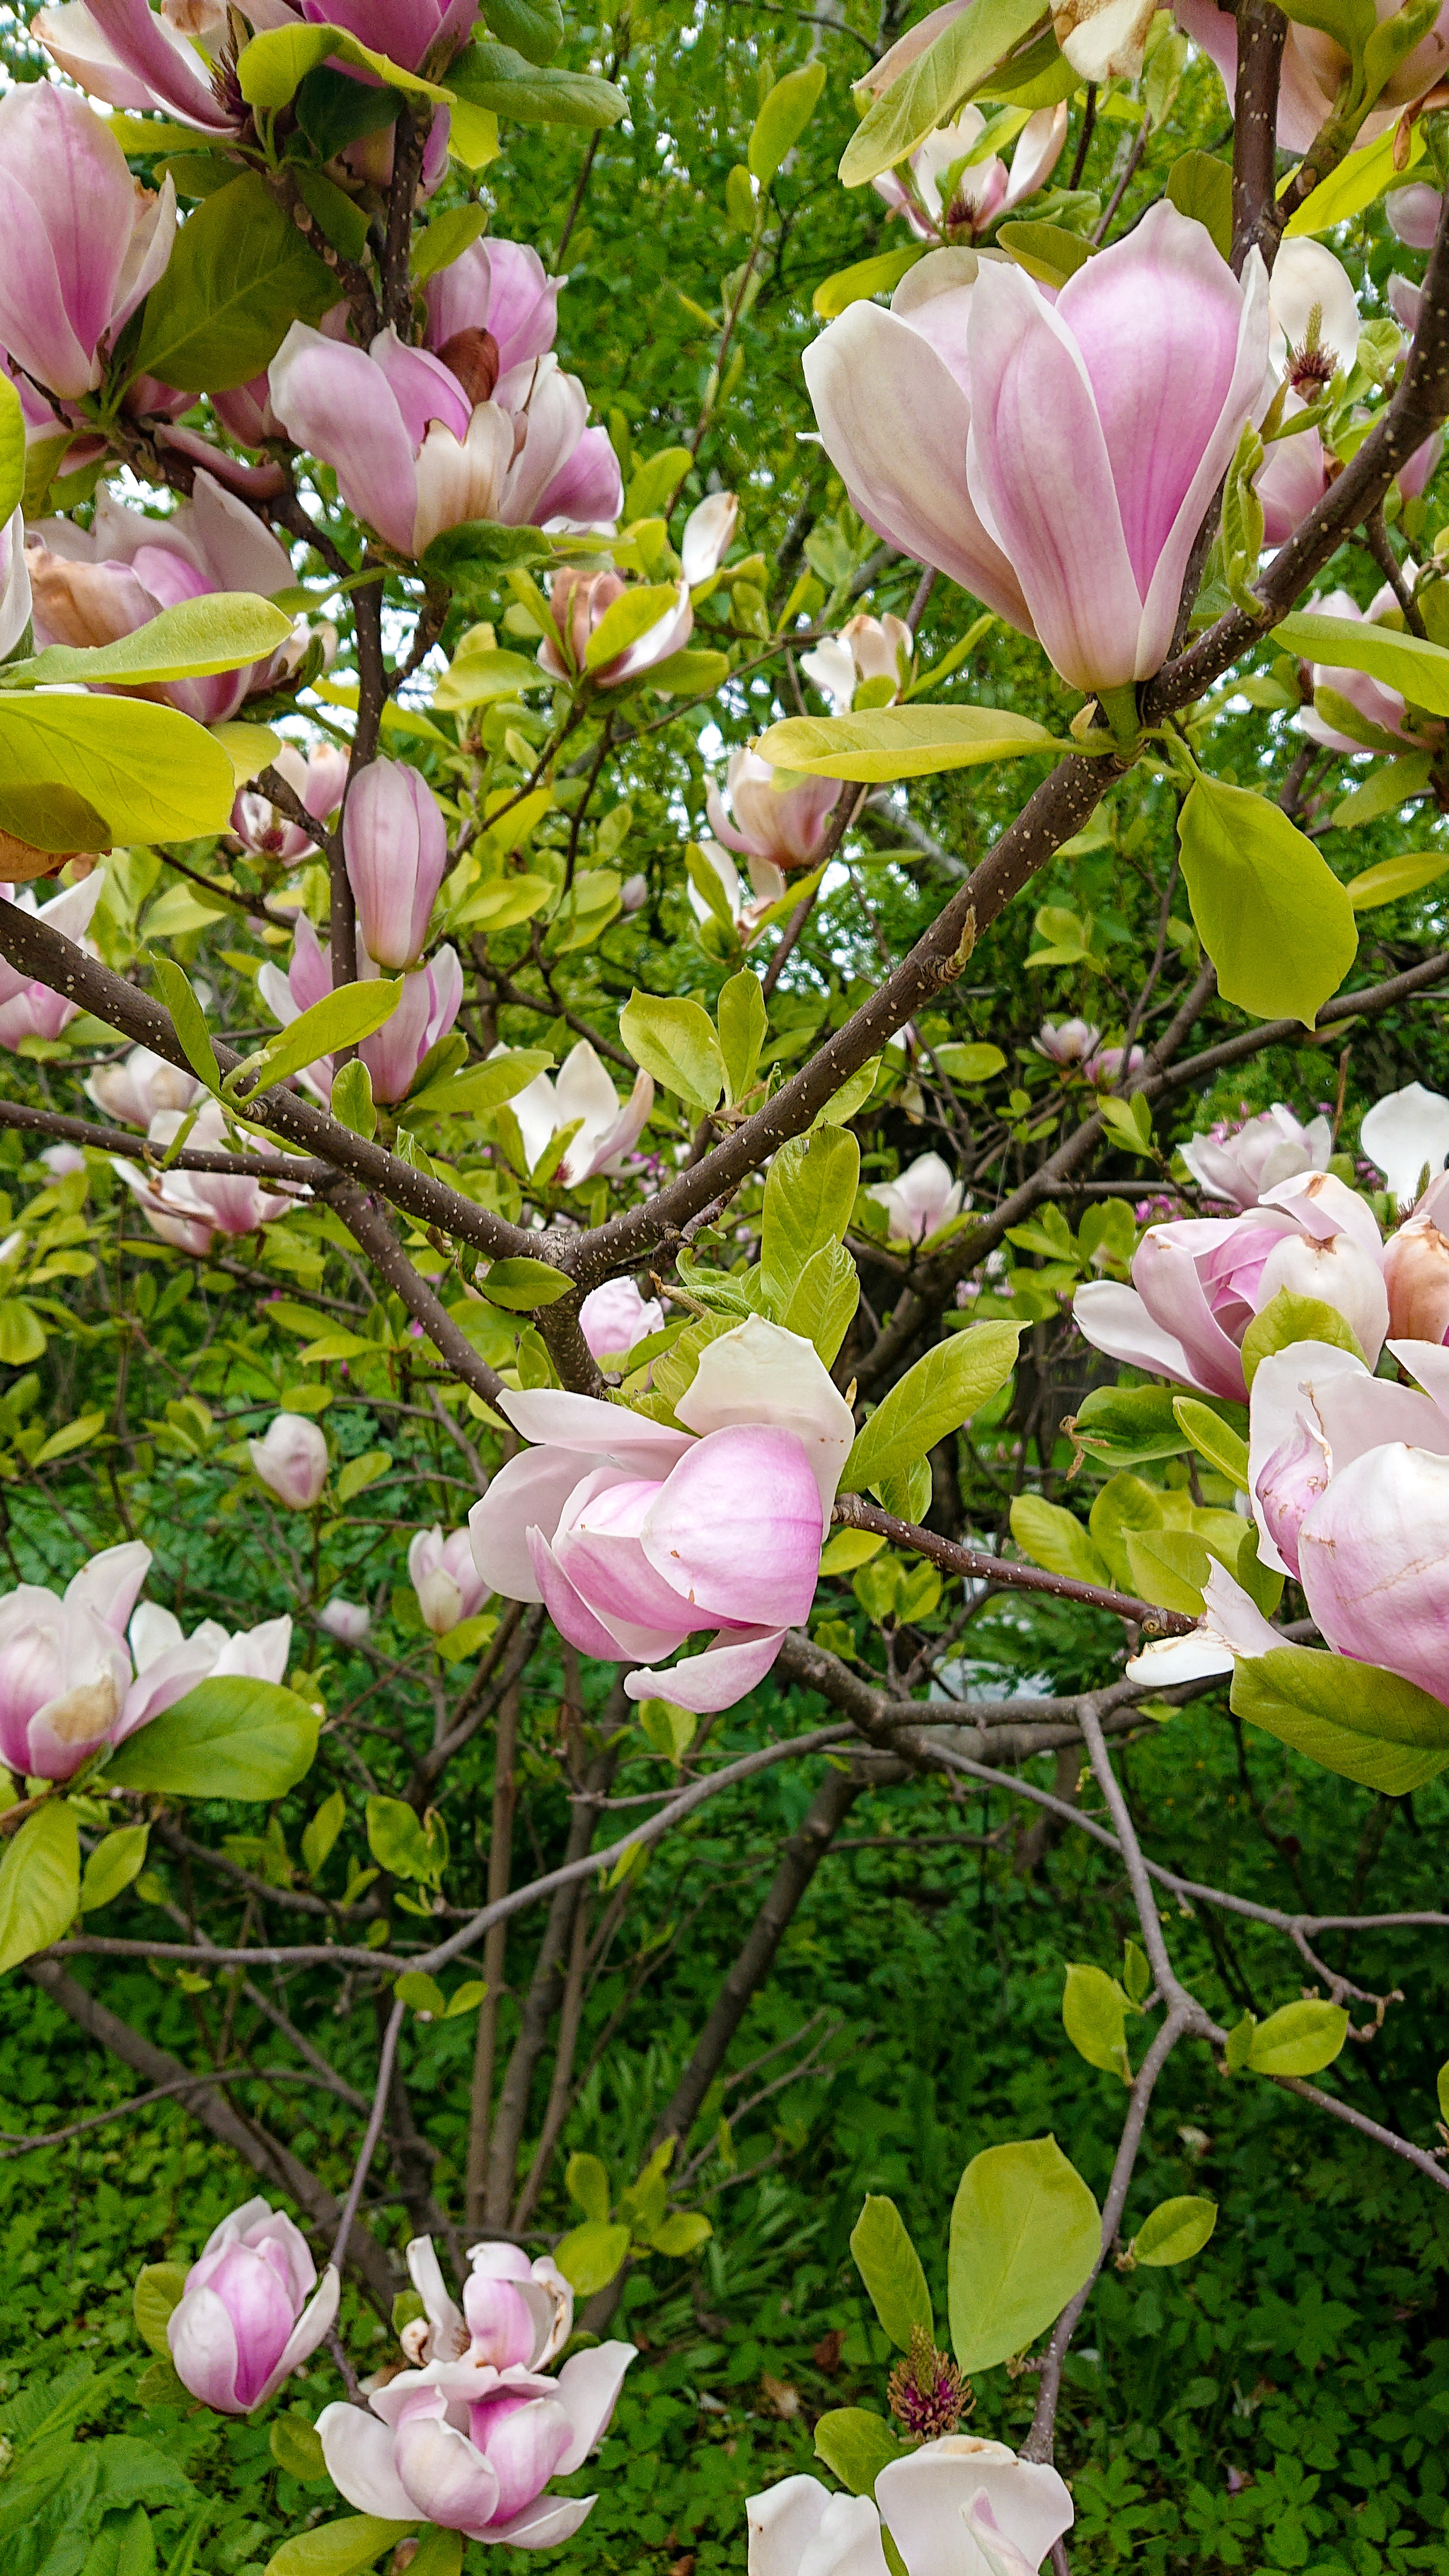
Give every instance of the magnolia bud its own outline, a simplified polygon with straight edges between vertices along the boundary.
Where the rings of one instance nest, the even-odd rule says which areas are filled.
[[[318,1426],[303,1416],[283,1412],[273,1418],[263,1439],[248,1441],[249,1456],[259,1478],[287,1508],[308,1510],[319,1500],[329,1468],[326,1442]]]
[[[627,915],[639,911],[649,899],[649,885],[647,876],[642,873],[636,873],[624,881],[620,893],[621,910]]]
[[[500,361],[497,341],[488,329],[469,326],[452,334],[437,352],[440,361],[452,372],[475,407],[490,400],[499,379]]]
[[[442,814],[429,788],[413,768],[381,759],[368,766],[353,783],[344,809],[343,834],[347,873],[357,905],[359,935],[370,956],[381,968],[396,969],[412,965],[424,943],[432,909],[447,863],[447,835]]]
[[[1440,1344],[1449,1336],[1449,1239],[1428,1219],[1417,1219],[1403,1226],[1385,1246],[1384,1273],[1389,1299],[1391,1336]]]

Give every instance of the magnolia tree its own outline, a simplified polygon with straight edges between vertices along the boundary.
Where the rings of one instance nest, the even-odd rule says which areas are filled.
[[[1419,1081],[1411,1005],[1449,976],[1428,890],[1449,866],[1449,535],[1433,484],[1449,397],[1449,24],[1433,5],[952,1],[907,28],[812,18],[769,60],[716,191],[740,251],[672,384],[629,409],[571,371],[568,262],[612,128],[639,118],[627,28],[566,30],[556,0],[74,0],[41,9],[1,111],[0,1022],[10,1203],[0,1300],[12,1587],[0,1602],[0,1961],[252,2167],[264,2191],[136,2291],[154,2391],[247,2416],[306,2366],[341,2392],[282,2442],[354,2510],[284,2546],[278,2576],[347,2576],[404,2542],[449,2576],[467,2539],[545,2549],[572,2537],[590,2499],[554,2493],[603,2435],[635,2347],[609,2333],[631,2261],[697,2254],[725,2067],[794,1912],[856,1799],[910,1780],[1001,1796],[1115,1856],[1138,1914],[1124,1957],[1070,1965],[1065,2034],[1126,2102],[1102,2205],[1050,2137],[989,2146],[966,2164],[952,2220],[946,2324],[894,2204],[868,2198],[851,2245],[898,2365],[874,2404],[821,2417],[821,2466],[754,2499],[748,2550],[759,2575],[1062,2569],[1073,2504],[1052,2452],[1064,2360],[1102,2265],[1201,2255],[1213,2202],[1133,2198],[1157,2077],[1180,2045],[1378,2143],[1413,2193],[1449,2190],[1438,2144],[1366,2113],[1334,2063],[1386,2010],[1313,1946],[1331,1923],[1189,1880],[1141,1842],[1112,1746],[1224,1692],[1259,1749],[1402,1799],[1449,1765],[1442,1566],[1449,1530],[1449,1103]],[[566,2146],[586,1996],[649,1854],[718,1799],[737,1817],[780,1765],[805,1770],[811,1801],[633,2174]],[[1282,2007],[1224,2028],[1185,1982],[1161,1899],[1282,1935]],[[813,191],[866,224],[853,265],[796,277],[783,441],[762,431],[750,334]],[[477,2016],[467,2171],[450,2203],[408,2069],[421,2022]],[[1044,1598],[1080,1621],[1088,1688],[989,1680],[992,1607]],[[1199,1117],[1213,1084],[1354,1030],[1323,1102]],[[135,1962],[208,2007],[190,2060],[158,2048],[107,1996]],[[196,1622],[177,1533],[202,1482],[245,1578]],[[1039,2390],[1022,2450],[963,2432],[976,2376],[1008,2363]],[[350,2182],[301,2153],[287,2074],[346,2107]],[[338,2327],[364,2300],[401,2332],[394,2363],[360,2381]],[[545,151],[560,208],[535,240],[511,172]],[[264,2030],[283,2053],[270,2090],[246,2057]],[[1040,877],[1034,950],[1007,910]]]

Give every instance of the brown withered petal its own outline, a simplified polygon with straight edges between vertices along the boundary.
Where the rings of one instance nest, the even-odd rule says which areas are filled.
[[[39,849],[0,829],[0,883],[14,884],[56,875],[79,853],[57,852]]]

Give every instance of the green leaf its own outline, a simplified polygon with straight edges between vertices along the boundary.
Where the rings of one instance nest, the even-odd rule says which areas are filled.
[[[221,1072],[201,1006],[183,969],[170,959],[153,956],[149,963],[169,1012],[182,1050],[195,1075],[214,1096],[221,1092]]]
[[[860,186],[909,157],[936,127],[949,121],[955,108],[1037,27],[1045,14],[1040,0],[975,0],[975,5],[956,18],[872,106],[846,148],[838,174],[845,187]]]
[[[1064,2029],[1073,2046],[1089,2065],[1114,2074],[1129,2086],[1133,2079],[1125,2041],[1126,1998],[1117,1982],[1093,1964],[1068,1964],[1061,2009]]]
[[[858,300],[890,292],[927,251],[924,243],[872,256],[830,276],[817,287],[812,298],[812,309],[820,319],[832,320]]]
[[[994,707],[902,706],[837,719],[793,718],[769,727],[756,746],[761,757],[775,766],[803,774],[881,783],[1060,748],[1056,738],[1036,721]]]
[[[786,157],[796,148],[812,117],[827,75],[824,59],[817,59],[783,75],[771,88],[758,114],[749,139],[747,157],[749,172],[762,188],[768,188]]]
[[[1190,790],[1179,818],[1181,857],[1195,925],[1216,967],[1222,996],[1259,1018],[1294,1016],[1312,1029],[1319,1005],[1337,990],[1357,951],[1357,932],[1349,896],[1313,845],[1278,807],[1254,792],[1200,780]]]
[[[614,127],[623,116],[628,104],[623,90],[599,76],[535,65],[509,45],[482,41],[468,47],[450,66],[449,82],[461,99],[509,121],[588,128]]]
[[[1322,2071],[1339,2056],[1346,2040],[1350,2018],[1344,2008],[1318,1999],[1302,1999],[1282,2007],[1254,2029],[1247,2060],[1250,2070],[1266,2074],[1305,2077]]]
[[[1166,182],[1166,196],[1180,213],[1204,225],[1225,261],[1230,256],[1232,233],[1232,171],[1228,164],[1201,150],[1190,150],[1175,160]]]
[[[606,2287],[615,2278],[628,2253],[632,2233],[627,2225],[589,2221],[565,2234],[554,2249],[554,2259],[579,2298],[588,2298]]]
[[[259,1062],[246,1071],[246,1099],[345,1047],[357,1044],[381,1028],[397,1008],[403,992],[403,978],[381,978],[342,986],[291,1021],[267,1046]]]
[[[1064,226],[1041,220],[1012,221],[1001,226],[997,238],[1019,266],[1039,282],[1058,289],[1093,256],[1093,243]]]
[[[596,2155],[580,2151],[570,2156],[565,2173],[565,2186],[569,2195],[584,2212],[586,2219],[601,2225],[607,2223],[611,2212],[612,2198],[607,2170]]]
[[[1123,1985],[1130,1999],[1138,2005],[1143,2004],[1152,1987],[1153,1975],[1148,1959],[1138,1943],[1129,1937],[1124,1944],[1124,1962]]]
[[[455,1627],[435,1640],[437,1651],[449,1665],[465,1660],[478,1651],[496,1633],[497,1619],[493,1614],[483,1614],[459,1621]]]
[[[309,1877],[315,1878],[324,1866],[346,1822],[346,1802],[343,1792],[339,1789],[333,1791],[317,1810],[303,1831],[300,1845],[303,1867]]]
[[[1348,152],[1336,169],[1312,191],[1285,227],[1285,239],[1322,235],[1375,201],[1381,194],[1405,184],[1406,171],[1421,157],[1426,145],[1417,121],[1410,129],[1409,158],[1402,168],[1396,167],[1397,124],[1391,124],[1388,131],[1362,149]]]
[[[710,696],[729,672],[729,656],[718,652],[683,647],[640,675],[641,684],[666,695],[689,696]]]
[[[1372,866],[1349,881],[1344,890],[1356,912],[1378,907],[1419,892],[1449,871],[1449,851],[1410,851]]]
[[[574,1285],[567,1275],[549,1264],[527,1256],[518,1256],[495,1262],[479,1283],[484,1294],[492,1304],[511,1312],[529,1312],[553,1304]]]
[[[714,1109],[721,1096],[726,1076],[719,1041],[709,1017],[698,1003],[683,997],[658,997],[635,991],[619,1015],[620,1034],[632,1058],[658,1082],[700,1113]]]
[[[996,1321],[967,1328],[927,1353],[890,1392],[856,1437],[841,1480],[842,1491],[859,1491],[925,1458],[931,1447],[961,1427],[1005,1382],[1015,1364],[1021,1325]]]
[[[337,276],[312,249],[257,173],[247,172],[207,199],[180,228],[166,271],[147,298],[139,338],[131,360],[133,378],[147,373],[189,392],[223,391],[246,381],[271,364],[293,319],[315,324],[338,298]],[[257,38],[245,50],[249,62],[262,46],[307,41],[328,31],[310,29]]]
[[[416,2554],[410,2563],[409,2576],[416,2570],[418,2576],[460,2576],[463,2561],[464,2539],[460,2531],[435,2524],[425,2526],[419,2539]]]
[[[305,2531],[284,2542],[267,2563],[263,2576],[357,2576],[417,2529],[417,2522],[390,2521],[359,2514]]]
[[[105,818],[111,843],[181,841],[226,830],[236,790],[232,764],[224,747],[188,717],[168,706],[110,696],[0,692],[0,801],[8,801],[11,791],[63,780]]]
[[[563,41],[564,21],[559,0],[483,0],[481,14],[490,34],[537,66],[549,62]]]
[[[1083,2180],[1050,2137],[989,2148],[976,2156],[964,2171],[952,2211],[948,2276],[951,2336],[958,2364],[969,2375],[1026,2350],[1089,2278],[1101,2254],[1101,2221],[1094,2198]]]
[[[892,2343],[902,2351],[908,2350],[915,2327],[933,2336],[933,2311],[922,2264],[895,2203],[887,2197],[868,2194],[849,2240],[850,2250],[881,2324]]]
[[[1449,716],[1449,650],[1407,631],[1400,631],[1367,618],[1349,619],[1308,610],[1291,612],[1274,630],[1273,640],[1310,663],[1365,672],[1433,715]]]
[[[24,1820],[6,1846],[0,1864],[0,1974],[62,1937],[76,1914],[79,1891],[79,1846],[75,1812],[64,1798],[52,1797]]]
[[[487,1992],[486,1983],[482,1980],[474,1979],[466,1981],[456,1989],[448,2001],[444,2018],[458,2018],[479,2008]]]
[[[1110,1575],[1082,1523],[1066,1508],[1049,1503],[1037,1495],[1023,1492],[1013,1499],[1010,1512],[1011,1533],[1018,1547],[1030,1561],[1057,1575],[1100,1586],[1109,1584]]]
[[[1154,2267],[1174,2265],[1192,2258],[1207,2244],[1215,2229],[1218,2212],[1216,2203],[1199,2196],[1181,2196],[1167,2199],[1151,2211],[1132,2241],[1132,2250],[1138,2263]]]
[[[330,1107],[332,1116],[355,1133],[370,1139],[376,1134],[377,1119],[369,1070],[359,1057],[354,1057],[334,1074],[330,1094]]]
[[[377,1482],[392,1465],[391,1453],[380,1448],[360,1454],[347,1461],[340,1471],[337,1481],[338,1503],[345,1504]]]
[[[118,1828],[105,1835],[88,1856],[80,1886],[79,1907],[84,1914],[111,1902],[137,1877],[144,1863],[150,1827],[143,1824]]]
[[[494,877],[468,896],[454,917],[455,927],[478,926],[495,932],[512,928],[536,914],[555,891],[553,880],[539,874],[524,873]]]
[[[21,502],[25,488],[26,444],[24,413],[13,382],[6,376],[0,379],[0,521],[7,521]]]
[[[365,259],[368,242],[368,220],[366,211],[322,171],[305,164],[292,171],[299,195],[328,244],[346,258],[356,262]]]
[[[374,1859],[394,1876],[425,1884],[435,1882],[440,1875],[443,1855],[435,1839],[429,1837],[413,1808],[404,1800],[374,1795],[366,1801],[365,1820],[368,1843]]]
[[[329,2482],[320,2440],[311,2421],[297,2409],[275,2417],[269,2429],[269,2449],[278,2466],[304,2483]]]
[[[372,72],[387,87],[445,102],[451,92],[403,69],[385,55],[366,46],[343,27],[327,24],[282,28],[254,36],[237,59],[237,82],[248,105],[274,109],[289,104],[303,79],[327,61],[349,62]]]
[[[771,1310],[782,1316],[806,1267],[818,1249],[843,1238],[853,1210],[859,1178],[860,1157],[858,1143],[846,1130],[822,1127],[788,1141],[774,1157],[766,1180],[760,1243],[760,1288]]]
[[[674,446],[659,451],[636,467],[629,482],[625,508],[626,523],[657,516],[693,465],[693,453],[688,447]]]
[[[138,2333],[151,2351],[164,2359],[170,2356],[166,2329],[168,2320],[184,2293],[186,2274],[184,2266],[167,2262],[143,2266],[134,2285],[132,2303],[133,2319]]]
[[[832,1366],[859,1305],[859,1281],[854,1260],[842,1244],[832,1241],[820,1246],[810,1257],[797,1280],[781,1320],[785,1328],[812,1343],[826,1368]]]
[[[1255,1317],[1244,1335],[1241,1347],[1245,1379],[1250,1390],[1259,1364],[1266,1357],[1301,1341],[1323,1342],[1349,1351],[1361,1359],[1365,1356],[1351,1327],[1340,1313],[1325,1302],[1281,1288]]]
[[[729,979],[720,991],[717,1006],[718,1038],[725,1079],[726,1097],[732,1106],[744,1098],[755,1081],[761,1049],[767,1033],[768,1016],[758,977],[747,968]]]
[[[1172,1401],[1172,1414],[1195,1450],[1229,1479],[1240,1492],[1248,1492],[1248,1451],[1246,1442],[1207,1405],[1194,1398],[1176,1396]]]
[[[549,539],[538,529],[526,526],[508,527],[487,520],[468,521],[438,532],[419,559],[429,577],[458,591],[466,599],[476,594],[484,603],[491,600],[502,572],[551,561],[553,550]]]
[[[0,1299],[0,1364],[12,1368],[21,1367],[42,1356],[47,1346],[47,1336],[34,1309],[24,1300],[12,1297]]]
[[[244,1676],[213,1676],[203,1681],[127,1739],[107,1764],[106,1784],[171,1794],[255,1801],[277,1799],[304,1777],[315,1755],[320,1711],[284,1686]]]
[[[65,855],[79,851],[101,851],[109,845],[110,825],[84,797],[59,781],[39,785],[13,789],[5,799],[6,827],[14,837],[30,843],[32,847]]]
[[[674,584],[653,584],[625,590],[607,609],[590,636],[585,653],[585,671],[595,672],[623,653],[663,619],[678,604],[679,594]]]
[[[1410,1793],[1449,1765],[1449,1708],[1411,1683],[1381,1668],[1287,1643],[1259,1657],[1237,1659],[1230,1695],[1233,1712],[1332,1771],[1392,1797]]]
[[[829,2411],[817,2420],[814,2437],[816,2454],[850,2494],[873,2496],[875,2480],[884,2468],[907,2455],[892,2428],[881,2417],[863,2408],[854,2407]]]
[[[685,2259],[711,2238],[714,2232],[710,2220],[700,2212],[679,2212],[665,2217],[649,2234],[647,2241],[651,2249],[673,2260]]]
[[[423,1970],[407,1971],[395,1981],[394,1994],[411,2009],[432,2018],[443,2018],[446,2012],[446,1997],[435,1979]]]
[[[444,712],[456,712],[500,698],[518,696],[522,691],[552,686],[548,675],[520,654],[502,649],[490,649],[472,653],[459,652],[433,692],[433,706]]]
[[[457,260],[487,229],[487,210],[479,205],[466,204],[454,206],[435,216],[415,238],[411,265],[415,284],[420,284]]]
[[[953,1082],[975,1084],[985,1081],[1005,1068],[1006,1058],[1000,1049],[989,1043],[952,1043],[936,1046],[933,1051],[937,1065]]]

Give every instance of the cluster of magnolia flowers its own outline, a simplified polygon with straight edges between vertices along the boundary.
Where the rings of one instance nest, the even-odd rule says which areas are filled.
[[[1232,1203],[1233,1214],[1173,1221],[1149,1228],[1132,1262],[1132,1285],[1097,1280],[1076,1290],[1074,1316],[1087,1339],[1110,1356],[1208,1396],[1249,1404],[1246,1508],[1256,1524],[1259,1562],[1299,1583],[1314,1623],[1332,1651],[1400,1676],[1442,1702],[1449,1700],[1442,1646],[1442,1565],[1449,1507],[1449,1101],[1415,1083],[1378,1101],[1363,1118],[1360,1141],[1398,1205],[1401,1220],[1385,1240],[1367,1200],[1327,1168],[1332,1132],[1323,1116],[1304,1127],[1279,1103],[1229,1137],[1196,1137],[1183,1156],[1205,1195]],[[1159,1684],[1230,1670],[1236,1658],[1269,1654],[1284,1640],[1222,1565],[1211,1566],[1204,1623],[1188,1637],[1150,1644],[1128,1667],[1134,1678]],[[1248,1329],[1282,1291],[1327,1308],[1348,1327],[1353,1347],[1308,1337],[1260,1358],[1248,1386],[1241,1349]],[[1378,1375],[1385,1352],[1399,1373]]]

